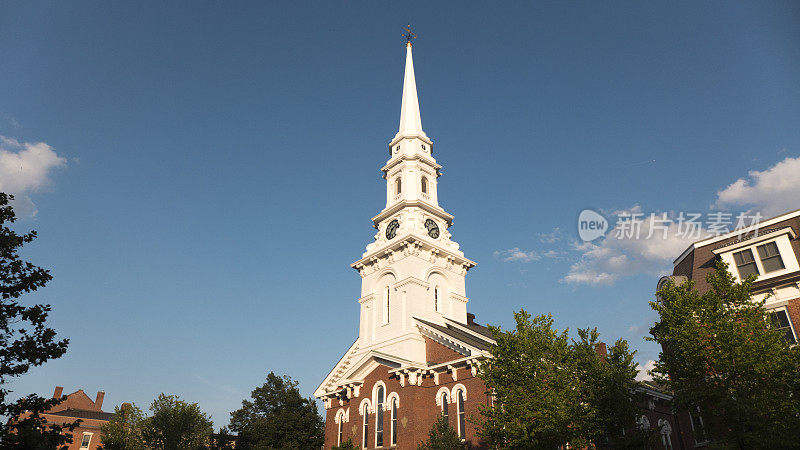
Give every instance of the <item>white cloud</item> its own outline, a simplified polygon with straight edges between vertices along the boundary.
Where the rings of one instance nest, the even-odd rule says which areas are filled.
[[[663,224],[662,230],[658,221],[662,213],[657,213],[654,222],[649,214],[640,216],[640,225],[637,233],[619,233],[620,222],[601,240],[593,242],[572,242],[573,250],[580,252],[580,259],[570,267],[569,272],[562,278],[562,282],[597,286],[614,284],[620,277],[645,273],[658,276],[671,272],[671,262],[694,240],[680,230],[678,223],[674,220]],[[614,215],[629,214],[641,214],[642,210],[638,205],[625,211],[618,211]]]
[[[539,240],[543,243],[549,244],[553,244],[561,240],[562,236],[562,233],[559,227],[554,227],[550,233],[539,233]]]
[[[741,178],[717,193],[716,206],[721,207],[735,205],[751,206],[753,211],[759,211],[764,217],[769,217],[800,208],[800,157],[795,158],[787,157],[786,159],[763,171],[752,171],[748,173],[749,179]]]
[[[15,210],[21,216],[32,216],[36,214],[36,208],[29,195],[51,184],[50,174],[54,169],[66,166],[66,159],[58,155],[51,146],[42,142],[32,143],[22,142],[0,135],[0,191],[15,195]]]
[[[652,381],[653,377],[650,373],[655,367],[655,360],[648,360],[644,366],[637,364],[636,368],[639,372],[635,378],[638,381]]]
[[[499,250],[494,252],[494,256],[505,262],[527,262],[539,260],[542,257],[535,251],[526,251],[516,247],[508,250]]]

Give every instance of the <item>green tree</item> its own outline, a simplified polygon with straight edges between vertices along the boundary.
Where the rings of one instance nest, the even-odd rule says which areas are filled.
[[[123,406],[115,408],[114,415],[109,421],[101,427],[101,450],[146,450],[142,427],[145,419],[141,409],[131,404],[123,404]]]
[[[442,414],[439,416],[432,426],[429,432],[428,440],[422,443],[418,446],[418,450],[462,450],[466,447],[461,441],[457,433]]]
[[[213,431],[213,424],[208,415],[201,411],[197,403],[190,403],[180,400],[178,396],[162,394],[152,402],[150,409],[153,414],[142,421],[142,433],[147,446],[154,449],[171,450],[188,450],[205,448],[209,443],[210,437]]]
[[[332,446],[332,450],[358,450],[361,448],[353,443],[351,438],[347,438],[349,439],[339,445]]]
[[[303,398],[297,387],[298,383],[287,376],[280,377],[270,371],[264,385],[253,390],[251,394],[252,401],[246,399],[242,403],[242,408],[231,413],[230,429],[238,434],[237,450],[247,450],[257,448],[290,448],[307,449],[320,447],[324,441],[324,422],[318,411],[313,397]]]
[[[659,291],[656,301],[649,303],[659,313],[659,320],[650,331],[651,339],[662,345],[662,351],[653,371],[655,378],[673,391],[675,406],[694,411],[698,408],[711,435],[722,448],[796,448],[800,429],[800,347],[790,348],[780,333],[770,325],[763,301],[757,302],[751,299],[752,276],[738,284],[723,261],[718,261],[715,270],[706,277],[712,289],[700,294],[692,281],[678,286],[670,282]]]
[[[51,306],[38,304],[27,306],[20,303],[19,299],[23,294],[35,291],[45,286],[52,278],[49,271],[21,259],[17,252],[25,245],[36,238],[35,230],[21,236],[7,226],[17,220],[11,203],[13,196],[0,192],[0,415],[14,419],[0,423],[0,443],[5,448],[22,448],[26,449],[57,448],[72,442],[71,432],[79,422],[63,425],[47,424],[40,414],[61,402],[65,397],[58,399],[45,399],[35,395],[30,395],[12,403],[7,399],[11,391],[5,387],[12,378],[25,374],[33,366],[38,366],[52,359],[61,357],[67,351],[68,339],[57,340],[55,331],[47,326],[46,321]]]
[[[479,373],[487,388],[495,396],[494,406],[481,406],[482,419],[478,433],[490,446],[505,448],[557,448],[568,444],[575,448],[590,446],[624,448],[641,446],[653,438],[651,434],[639,431],[635,424],[638,399],[635,392],[635,369],[633,354],[624,340],[618,340],[605,357],[597,353],[598,337],[597,330],[578,330],[579,340],[569,340],[567,329],[561,332],[553,328],[553,319],[549,314],[532,317],[525,310],[515,313],[516,329],[506,332],[497,327],[490,326],[497,344],[490,348],[491,357],[485,361]]]

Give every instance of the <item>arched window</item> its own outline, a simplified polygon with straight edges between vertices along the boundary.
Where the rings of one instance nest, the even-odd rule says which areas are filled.
[[[400,176],[398,176],[395,183],[396,191],[395,193],[398,194],[402,193],[402,181]]]
[[[427,178],[423,176],[421,180],[421,192],[423,193],[427,193],[428,191],[428,183]]]
[[[385,306],[384,323],[387,324],[390,322],[390,287],[386,285],[385,294]]]
[[[669,422],[663,419],[659,419],[658,423],[660,431],[662,444],[665,450],[672,450],[673,448],[671,440],[671,435],[672,431],[671,426]]]
[[[391,405],[391,445],[397,445],[397,423],[398,407],[396,398],[392,398]]]
[[[345,418],[345,414],[344,410],[340,409],[336,414],[335,421],[338,425],[337,432],[337,445],[341,445],[343,441],[343,434]]]
[[[458,390],[456,399],[457,401],[458,427],[458,433],[461,440],[465,439],[465,423],[464,394],[463,390]]]
[[[375,425],[376,433],[376,447],[383,447],[383,420],[384,402],[384,398],[385,394],[383,386],[379,386],[377,392],[377,398],[375,407],[376,411],[376,427]]]
[[[365,403],[363,407],[363,429],[362,446],[367,449],[368,444],[368,440],[369,418],[369,404]]]
[[[449,401],[447,393],[444,393],[441,400],[442,414],[444,417],[446,421],[447,421],[449,417],[449,413],[448,409]]]
[[[439,286],[435,286],[434,291],[434,307],[435,311],[439,312]]]

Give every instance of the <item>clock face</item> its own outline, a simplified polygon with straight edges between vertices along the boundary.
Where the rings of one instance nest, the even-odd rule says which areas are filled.
[[[428,235],[432,238],[436,239],[439,237],[440,233],[438,226],[435,221],[431,219],[427,219],[424,224],[424,225],[428,232]]]
[[[385,234],[387,239],[389,240],[393,239],[396,235],[397,230],[399,227],[399,223],[397,219],[393,219],[388,225],[386,229],[386,233]]]

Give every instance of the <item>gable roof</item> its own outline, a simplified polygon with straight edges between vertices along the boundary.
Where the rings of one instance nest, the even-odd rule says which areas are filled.
[[[424,326],[441,334],[456,343],[466,344],[466,348],[471,348],[482,351],[488,350],[494,341],[486,336],[487,329],[476,324],[471,326],[447,318],[445,327],[416,317],[414,319]],[[465,331],[467,329],[473,332]]]

